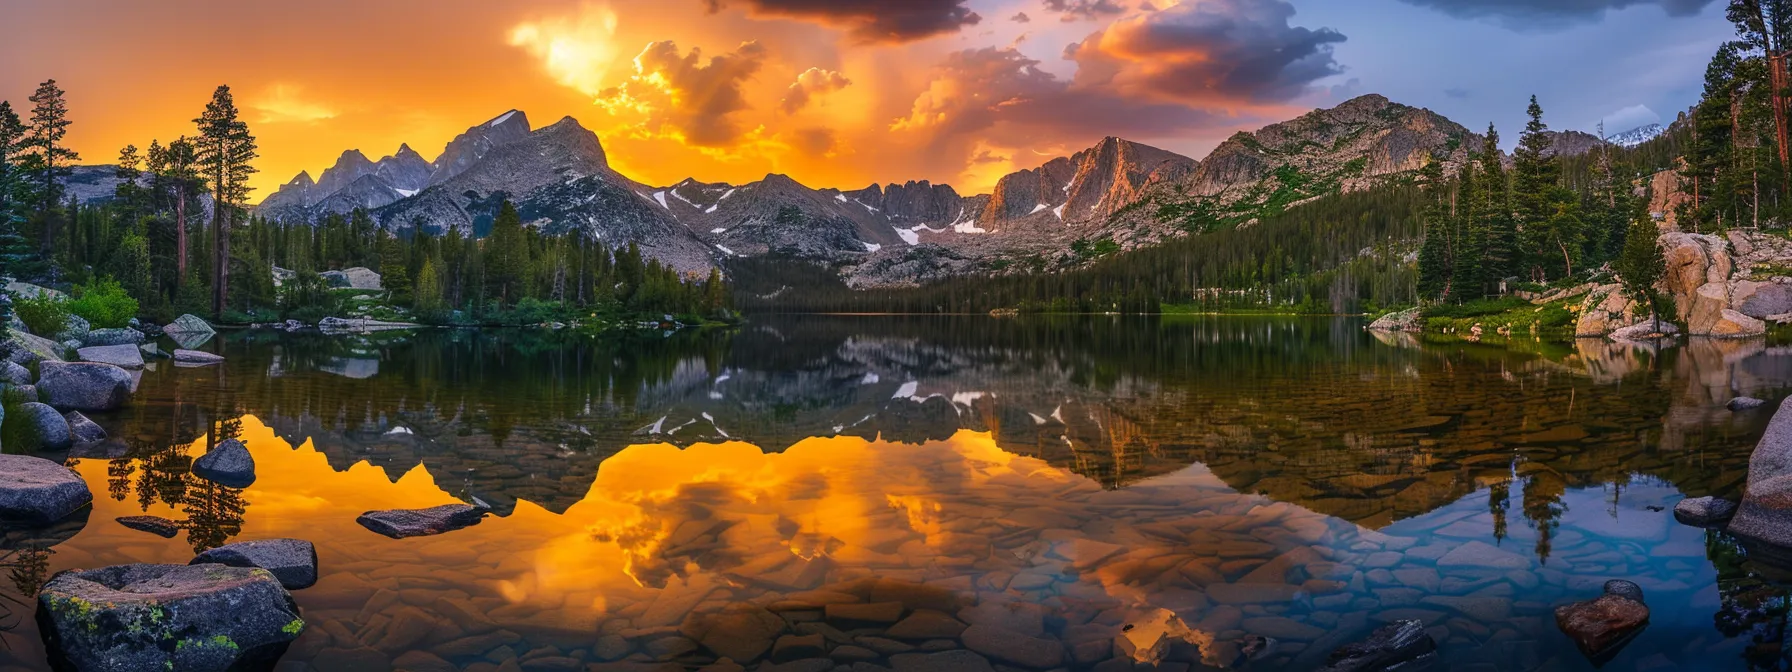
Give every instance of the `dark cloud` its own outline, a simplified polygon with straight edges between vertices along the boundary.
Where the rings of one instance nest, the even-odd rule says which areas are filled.
[[[1608,10],[1619,10],[1634,6],[1659,5],[1669,16],[1682,17],[1696,15],[1718,0],[1401,0],[1409,4],[1434,9],[1458,18],[1492,20],[1505,27],[1515,30],[1552,30],[1564,28],[1579,23],[1599,21]]]
[[[754,15],[800,19],[845,28],[857,39],[864,42],[885,43],[908,42],[957,31],[980,22],[981,17],[966,6],[967,0],[703,0],[712,13],[726,6],[744,6]]]
[[[1010,20],[1019,23],[1027,23],[1031,21],[1031,17],[1024,12],[1020,12],[1013,16]]]
[[[1068,22],[1080,20],[1096,20],[1124,13],[1126,9],[1111,0],[1043,0],[1044,7],[1049,11],[1059,13],[1062,21]]]
[[[1113,134],[1141,137],[1162,137],[1183,131],[1201,129],[1234,122],[1226,113],[1197,109],[1177,102],[1141,100],[1123,96],[1101,87],[1085,88],[1038,68],[1039,62],[1011,48],[988,47],[951,53],[934,70],[931,85],[914,100],[910,114],[893,124],[894,131],[918,134],[930,150],[943,151],[962,167],[972,156],[970,147],[985,139],[1006,146],[1028,146],[1069,137],[1081,141]]]
[[[1469,90],[1458,87],[1454,88],[1450,88],[1443,91],[1446,96],[1453,99],[1468,99],[1472,94]]]
[[[673,41],[652,42],[634,59],[635,71],[628,80],[601,93],[598,102],[614,112],[620,110],[646,114],[648,126],[666,127],[679,133],[692,144],[702,146],[725,146],[742,136],[744,129],[735,114],[750,109],[741,91],[741,84],[756,75],[764,63],[768,51],[757,42],[746,42],[730,53],[711,57],[705,64],[700,49],[694,48],[684,55]]]
[[[797,112],[807,105],[814,96],[840,90],[853,83],[839,72],[812,67],[799,75],[788,88],[780,106],[781,110],[788,114]]]
[[[1077,82],[1087,85],[1099,82],[1123,93],[1174,99],[1199,105],[1223,100],[1247,102],[1284,101],[1307,93],[1316,81],[1344,72],[1333,56],[1333,45],[1347,40],[1343,34],[1328,28],[1312,29],[1290,25],[1296,10],[1284,0],[1205,0],[1180,4],[1160,11],[1120,20],[1066,49],[1066,57],[1078,62]]]

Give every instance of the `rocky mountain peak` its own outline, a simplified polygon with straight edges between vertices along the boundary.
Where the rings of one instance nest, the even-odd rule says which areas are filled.
[[[302,170],[299,174],[282,187],[292,187],[304,189],[309,188],[315,184],[314,180],[307,171]]]
[[[449,142],[434,163],[427,185],[442,184],[465,171],[496,147],[523,139],[530,135],[531,129],[525,113],[513,109],[497,116],[488,121],[472,127]]]

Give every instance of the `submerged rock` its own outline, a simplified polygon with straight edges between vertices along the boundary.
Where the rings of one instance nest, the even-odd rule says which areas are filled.
[[[1751,410],[1765,405],[1767,402],[1757,398],[1742,396],[1731,399],[1725,406],[1732,411],[1739,411]]]
[[[201,351],[182,349],[175,349],[172,354],[172,358],[177,364],[194,365],[205,365],[221,363],[225,358],[218,355]]]
[[[108,438],[108,433],[99,425],[77,411],[71,411],[64,416],[70,431],[72,439],[74,444],[87,444],[103,441]]]
[[[311,542],[297,539],[281,538],[232,543],[200,553],[189,564],[215,563],[235,567],[257,567],[268,570],[279,580],[282,586],[290,590],[306,588],[316,584],[318,574],[316,549]]]
[[[31,524],[50,523],[66,517],[91,503],[92,495],[85,482],[71,470],[56,462],[29,456],[0,454],[0,520]]]
[[[1434,640],[1426,631],[1423,622],[1416,620],[1400,620],[1373,631],[1366,639],[1340,647],[1331,654],[1327,665],[1321,668],[1322,672],[1379,672],[1387,670],[1419,670],[1437,659],[1437,648]]]
[[[1674,507],[1674,515],[1677,521],[1683,524],[1700,527],[1715,527],[1731,519],[1735,514],[1737,506],[1734,502],[1709,496],[1683,499]]]
[[[69,422],[51,406],[37,402],[28,402],[14,407],[1,424],[0,441],[8,450],[25,453],[63,451],[68,449],[75,443]]]
[[[183,672],[219,672],[271,669],[306,626],[291,596],[267,570],[216,565],[162,565],[138,564],[59,573],[38,594],[37,620],[52,666],[61,670],[179,670]]]
[[[89,362],[54,362],[46,361],[40,364],[40,377],[37,387],[40,396],[46,403],[61,410],[98,411],[113,410],[123,406],[128,402],[133,386],[133,378],[127,371],[115,365]]]
[[[180,523],[160,516],[143,515],[139,516],[129,516],[116,518],[116,522],[127,528],[150,533],[166,538],[171,538],[177,535],[182,528]]]
[[[1554,611],[1558,627],[1572,640],[1586,657],[1597,663],[1607,661],[1638,635],[1647,624],[1650,616],[1649,609],[1640,601],[1641,591],[1635,584],[1625,581],[1611,581],[1606,584],[1606,594],[1596,599],[1561,606]]]
[[[235,439],[228,439],[211,449],[205,454],[193,462],[192,471],[195,475],[228,487],[243,488],[253,484],[256,478],[254,459],[242,442]]]
[[[424,509],[398,509],[366,512],[357,518],[357,523],[374,532],[394,538],[434,535],[474,525],[480,522],[489,509],[462,504],[448,504]]]

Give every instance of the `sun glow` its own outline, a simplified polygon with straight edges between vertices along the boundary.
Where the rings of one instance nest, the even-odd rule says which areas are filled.
[[[603,4],[584,4],[575,15],[544,18],[522,23],[513,28],[509,36],[510,45],[524,49],[541,62],[546,71],[560,83],[595,99],[604,88],[604,78],[620,54],[615,44],[618,21],[616,13]]]

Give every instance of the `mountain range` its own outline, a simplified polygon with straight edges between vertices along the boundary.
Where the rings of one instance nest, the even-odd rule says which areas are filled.
[[[515,202],[526,223],[552,233],[581,233],[612,244],[636,243],[649,255],[684,271],[699,272],[732,257],[780,255],[832,266],[852,285],[864,287],[910,285],[950,275],[1010,268],[1053,269],[1085,262],[1095,241],[1105,250],[1126,249],[1211,229],[1252,225],[1261,216],[1331,194],[1359,190],[1408,175],[1434,160],[1457,167],[1482,143],[1481,136],[1434,112],[1367,95],[1250,133],[1237,133],[1200,160],[1113,136],[1082,151],[1004,176],[989,194],[963,195],[949,185],[914,180],[850,190],[809,187],[778,173],[744,184],[699,181],[693,177],[668,186],[648,186],[612,170],[598,136],[569,117],[536,129],[523,111],[508,111],[455,137],[432,162],[405,145],[375,162],[358,150],[347,150],[315,179],[303,171],[257,206],[263,217],[304,223],[363,207],[390,230],[451,228],[484,236],[504,199]],[[1585,154],[1603,141],[1587,133],[1565,132],[1554,135],[1557,154]]]

